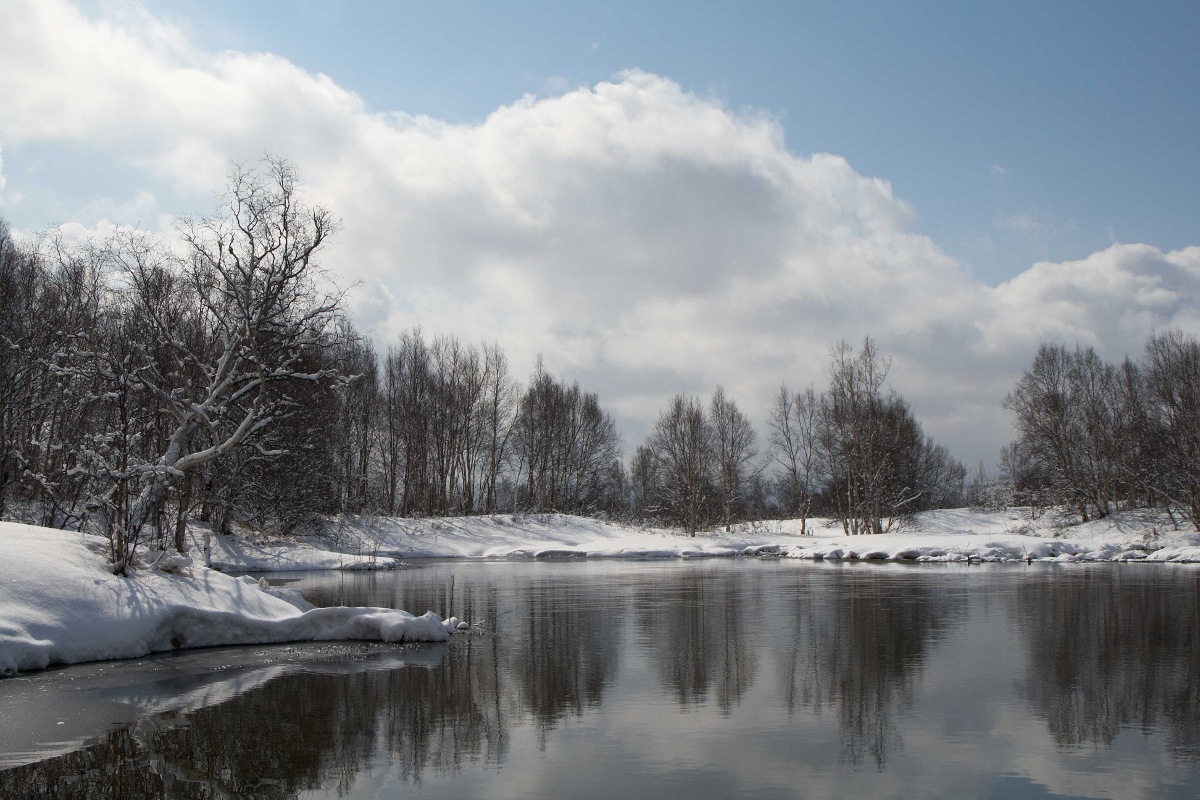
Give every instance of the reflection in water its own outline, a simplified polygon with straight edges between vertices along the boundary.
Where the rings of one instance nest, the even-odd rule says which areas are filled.
[[[456,652],[437,670],[403,669],[387,673],[359,673],[331,683],[320,675],[295,675],[279,680],[241,698],[236,716],[219,706],[191,714],[185,726],[158,727],[145,734],[146,748],[170,795],[203,797],[233,794],[252,788],[262,796],[293,796],[297,791],[332,784],[341,792],[350,788],[358,771],[382,750],[403,779],[420,783],[427,768],[440,775],[456,772],[465,761],[482,756],[501,760],[503,743],[490,733],[498,731],[476,695],[458,690],[467,661]]]
[[[634,602],[644,641],[657,665],[661,682],[683,708],[703,704],[714,686],[718,708],[726,715],[752,685],[757,671],[757,652],[748,635],[762,613],[751,584],[740,574],[681,570],[665,573],[659,582],[638,587]]]
[[[1200,751],[1200,572],[1134,564],[1102,569],[1044,572],[1020,584],[1016,615],[1027,655],[1023,691],[1060,746],[1111,745],[1122,729],[1152,730],[1161,726],[1165,730],[1169,751],[1177,758],[1197,759]]]
[[[496,722],[497,693],[461,691],[473,661],[473,649],[483,641],[477,638],[461,647],[423,646],[446,652],[437,669],[403,666],[385,671],[324,669],[319,666],[270,680],[228,701],[186,713],[174,712],[145,717],[131,727],[107,733],[97,746],[0,774],[0,797],[292,797],[305,790],[331,786],[341,793],[349,789],[359,771],[383,752],[403,780],[419,783],[427,769],[438,775],[452,774],[472,759],[501,763],[507,744],[507,726]]]
[[[895,714],[912,706],[916,686],[933,638],[952,621],[959,622],[965,617],[964,597],[951,594],[936,585],[922,585],[907,579],[898,585],[896,573],[844,572],[819,585],[808,584],[795,595],[792,631],[782,655],[783,696],[790,712],[802,707],[819,713],[828,708],[836,709],[843,746],[842,758],[850,764],[862,763],[867,754],[881,770],[890,753],[903,745]]]
[[[617,672],[618,649],[614,645],[618,638],[622,619],[611,608],[593,603],[580,589],[556,583],[546,583],[533,588],[525,598],[526,608],[509,628],[514,635],[509,647],[509,670],[514,687],[513,697],[522,711],[531,715],[539,733],[539,744],[544,747],[547,734],[567,715],[582,716],[586,708],[595,708],[601,704],[605,688],[613,682]]]
[[[913,568],[740,561],[617,565],[611,563],[431,564],[394,574],[307,576],[302,589],[319,604],[370,604],[458,614],[481,625],[448,645],[372,650],[360,658],[218,671],[215,655],[190,672],[151,671],[143,680],[86,689],[106,703],[145,709],[136,723],[110,731],[89,748],[0,773],[0,797],[41,798],[388,796],[383,787],[419,786],[426,796],[526,796],[552,786],[559,793],[683,793],[695,799],[741,793],[786,797],[823,784],[826,795],[963,794],[956,774],[937,786],[912,787],[944,755],[948,728],[988,738],[959,740],[957,771],[993,777],[984,785],[1029,786],[1045,795],[1121,793],[1048,789],[1046,776],[1024,774],[1021,764],[1047,762],[1046,751],[1006,758],[995,743],[1026,744],[1048,729],[1058,745],[1090,744],[1121,753],[1120,730],[1133,728],[1158,737],[1181,771],[1170,777],[1185,795],[1200,786],[1200,659],[1199,572],[1167,569]],[[987,692],[991,703],[1009,703],[992,716],[986,706],[966,725],[960,699]],[[1144,796],[1157,796],[1162,787],[1144,741],[1130,757],[1147,763]],[[977,685],[957,661],[979,650],[990,675]],[[1095,771],[1091,762],[1071,770],[1058,763],[1066,777]],[[1002,694],[1020,677],[1021,694],[1007,701]],[[874,783],[854,783],[863,764]]]
[[[132,727],[107,734],[94,746],[32,765],[0,772],[0,796],[7,798],[26,798],[30,800],[89,800],[96,797],[117,800],[125,798],[158,798],[164,796],[162,780],[149,769],[148,758]]]

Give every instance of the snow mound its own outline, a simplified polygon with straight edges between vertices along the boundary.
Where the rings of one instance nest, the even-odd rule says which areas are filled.
[[[1183,546],[1181,547],[1164,547],[1144,556],[1147,561],[1186,562],[1200,562],[1200,546]]]
[[[1038,539],[1019,535],[1001,539],[973,534],[914,534],[886,534],[868,537],[847,537],[833,541],[795,545],[785,551],[786,557],[816,560],[862,560],[966,563],[975,562],[1053,562],[1062,563],[1139,561],[1144,560],[1200,561],[1200,547],[1167,548],[1148,554],[1141,546],[1054,539]]]
[[[294,590],[269,587],[250,577],[235,578],[186,562],[177,556],[167,559],[171,572],[143,568],[124,578],[113,576],[93,549],[91,536],[0,521],[0,673],[9,674],[61,664],[136,657],[153,652],[208,646],[353,639],[392,642],[445,642],[459,627],[459,619],[443,620],[431,611],[419,616],[404,611],[381,608],[314,608]]]

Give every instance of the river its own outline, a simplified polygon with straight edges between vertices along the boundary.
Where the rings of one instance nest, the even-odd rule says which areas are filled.
[[[823,798],[827,797],[1152,798],[1200,796],[1200,568],[1168,565],[964,565],[816,564],[779,559],[717,559],[698,561],[615,561],[429,562],[393,572],[274,575],[320,605],[376,605],[455,615],[479,624],[447,645],[320,644],[218,649],[46,671],[0,681],[0,797],[488,797]]]

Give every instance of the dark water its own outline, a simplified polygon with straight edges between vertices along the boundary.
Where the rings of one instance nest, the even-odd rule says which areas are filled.
[[[0,797],[540,797],[773,798],[777,797],[1194,798],[1200,795],[1200,569],[1136,564],[1109,567],[816,565],[780,560],[722,560],[698,562],[432,563],[390,574],[310,573],[294,584],[319,604],[369,604],[456,614],[484,625],[446,645],[397,646],[344,644],[217,650],[55,671],[0,681]]]

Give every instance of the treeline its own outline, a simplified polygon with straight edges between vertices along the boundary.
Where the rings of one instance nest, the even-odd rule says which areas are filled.
[[[254,313],[257,277],[247,272],[243,293],[228,285],[215,290],[222,304],[243,306],[238,321],[214,303],[213,277],[199,274],[134,233],[76,248],[52,240],[37,248],[20,245],[0,222],[0,342],[3,346],[0,396],[0,514],[54,527],[97,526],[104,530],[170,539],[191,515],[226,531],[235,522],[283,532],[316,515],[348,511],[413,516],[489,513],[500,511],[620,513],[624,480],[616,423],[594,394],[551,377],[540,365],[525,389],[510,374],[506,355],[498,345],[469,345],[450,335],[430,339],[417,330],[406,332],[381,357],[329,300],[293,302],[294,321]],[[143,513],[136,508],[142,491],[160,477],[164,484]],[[238,341],[239,326],[259,325],[254,342]],[[255,383],[264,370],[271,380]]]
[[[772,518],[800,518],[803,532],[809,516],[816,514],[838,518],[847,534],[883,533],[917,512],[961,504],[966,469],[948,451],[925,434],[906,402],[885,384],[890,365],[868,337],[858,352],[842,341],[830,349],[830,384],[824,393],[781,387],[768,415],[769,442],[760,456],[753,425],[719,387],[708,404],[678,394],[658,419],[648,440],[638,448],[630,466],[634,516],[677,524],[690,533],[718,521],[728,530],[732,522]]]
[[[223,207],[211,217],[179,222],[180,245],[172,250],[145,233],[123,230],[77,247],[52,236],[33,244],[18,242],[0,220],[0,515],[55,527],[89,527],[109,535],[115,567],[120,572],[142,542],[183,546],[187,520],[200,519],[223,531],[235,523],[283,533],[319,515],[343,512],[408,516],[563,512],[678,525],[690,532],[715,524],[819,513],[834,514],[853,533],[880,532],[914,511],[956,503],[964,469],[922,432],[906,403],[884,387],[888,366],[869,339],[857,354],[843,342],[831,350],[830,388],[820,394],[782,389],[768,417],[769,441],[760,449],[750,420],[719,387],[709,402],[676,396],[626,469],[617,425],[596,394],[548,374],[540,362],[524,386],[513,376],[502,348],[408,330],[381,352],[354,330],[316,260],[336,225],[327,211],[300,203],[293,171],[284,161],[268,159],[259,169],[234,169]]]
[[[559,512],[587,514],[620,512],[623,481],[619,437],[613,417],[600,407],[597,395],[551,377],[539,364],[525,389],[510,375],[506,353],[496,344],[473,346],[447,335],[428,341],[419,329],[406,332],[381,358],[361,339],[349,348],[342,370],[355,376],[341,396],[343,407],[341,430],[334,433],[344,448],[334,461],[339,488],[336,510],[410,516],[490,514],[500,511]]]
[[[78,527],[86,522],[162,540],[181,536],[188,517],[228,530],[234,522],[285,533],[317,515],[341,512],[412,516],[563,512],[677,525],[692,533],[709,525],[821,513],[837,516],[851,533],[880,532],[915,511],[957,503],[965,470],[925,435],[903,399],[883,388],[888,366],[869,339],[857,354],[843,342],[831,350],[831,379],[827,392],[781,390],[768,414],[769,439],[760,449],[754,424],[719,387],[709,402],[675,396],[626,469],[617,425],[596,394],[549,375],[540,364],[524,386],[514,377],[502,347],[406,330],[383,354],[357,332],[326,296],[314,306],[312,285],[294,311],[300,320],[266,330],[257,363],[276,365],[267,384],[213,389],[236,332],[215,297],[252,306],[253,278],[241,294],[204,271],[206,258],[179,261],[134,232],[75,248],[54,240],[24,247],[0,224],[0,295],[4,361],[0,389],[0,513],[56,527]],[[133,517],[140,491],[158,475],[166,485],[142,520]],[[182,470],[163,461],[173,446],[214,456]],[[178,425],[206,392],[213,395],[178,444]],[[225,447],[239,427],[251,433]]]
[[[470,345],[452,336],[427,337],[414,328],[381,355],[365,339],[344,337],[335,366],[355,378],[336,394],[339,412],[327,435],[337,446],[300,472],[294,464],[288,472],[325,476],[334,491],[323,510],[405,516],[562,512],[678,526],[691,533],[712,525],[817,514],[836,516],[850,533],[880,533],[918,511],[961,503],[965,468],[924,433],[904,400],[883,386],[889,365],[868,338],[857,354],[843,342],[832,348],[831,384],[821,395],[782,388],[770,413],[768,446],[759,449],[754,424],[719,386],[708,402],[676,395],[626,467],[622,460],[622,442],[612,415],[602,408],[597,395],[549,375],[539,363],[525,386],[511,375],[504,351],[497,344]]]
[[[1116,510],[1141,507],[1162,509],[1177,523],[1180,516],[1188,518],[1200,531],[1200,342],[1176,329],[1150,336],[1139,361],[1127,357],[1119,364],[1107,363],[1091,348],[1043,344],[1004,404],[1014,414],[1019,438],[1002,451],[999,477],[1001,501],[1033,507],[1066,506],[1086,520],[1103,517]]]

